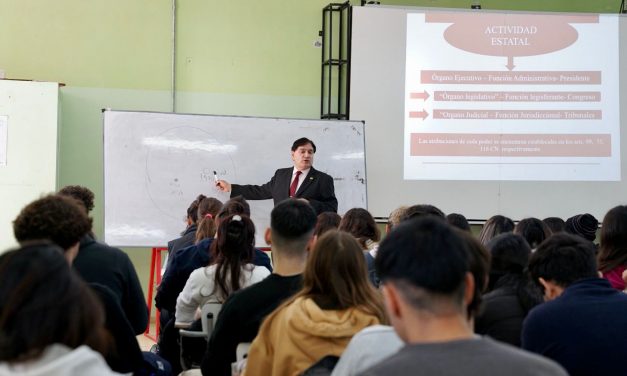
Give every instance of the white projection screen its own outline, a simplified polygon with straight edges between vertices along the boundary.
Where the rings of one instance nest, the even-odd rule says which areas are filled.
[[[620,62],[625,60],[626,45],[619,37],[626,30],[625,17],[604,14],[523,13],[371,6],[353,8],[350,120],[365,120],[369,209],[376,217],[387,217],[391,210],[401,205],[434,204],[447,213],[456,212],[476,220],[484,220],[495,214],[503,214],[517,220],[527,217],[570,216],[587,211],[601,220],[610,207],[626,203],[627,187],[623,152],[627,138],[620,111],[625,105],[621,95],[627,84],[620,74]]]

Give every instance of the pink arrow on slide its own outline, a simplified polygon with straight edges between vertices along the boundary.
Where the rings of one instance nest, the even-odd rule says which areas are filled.
[[[514,59],[513,56],[508,56],[507,60],[508,59],[506,67],[507,67],[509,71],[512,71],[515,67],[514,63]]]
[[[421,93],[418,92],[414,93],[410,93],[410,99],[422,99],[426,101],[430,96],[429,93],[425,90]]]
[[[412,118],[422,118],[423,120],[427,118],[429,115],[429,113],[424,110],[420,111],[410,111],[409,113],[409,117]]]

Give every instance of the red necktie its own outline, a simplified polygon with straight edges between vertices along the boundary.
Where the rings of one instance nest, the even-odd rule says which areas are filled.
[[[289,193],[289,197],[294,197],[296,192],[299,180],[299,176],[301,175],[301,171],[296,171],[296,173],[295,177],[292,182],[290,186]]]

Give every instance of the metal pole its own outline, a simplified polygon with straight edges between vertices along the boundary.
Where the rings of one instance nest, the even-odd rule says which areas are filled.
[[[176,0],[172,0],[172,52],[171,57],[172,55],[171,67],[172,65],[171,80],[171,86],[172,108],[172,112],[176,112],[176,20]]]

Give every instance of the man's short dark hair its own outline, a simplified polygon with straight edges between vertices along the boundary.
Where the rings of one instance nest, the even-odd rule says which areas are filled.
[[[433,216],[445,219],[445,214],[438,208],[432,205],[428,204],[419,204],[417,205],[413,205],[406,209],[400,219],[401,222],[416,218],[427,216]]]
[[[403,222],[392,231],[381,243],[375,261],[376,270],[383,283],[389,281],[393,283],[402,291],[407,291],[406,287],[422,290],[428,294],[451,298],[461,306],[465,276],[469,268],[469,254],[467,242],[449,225],[442,219],[432,216],[426,216]],[[416,294],[406,294],[407,300],[415,307],[419,309],[429,309],[428,304],[410,296]]]
[[[85,187],[77,185],[70,185],[62,188],[58,193],[62,195],[69,196],[81,201],[88,213],[92,211],[94,207],[94,193],[89,189]]]
[[[77,200],[71,197],[57,194],[45,196],[32,202],[23,208],[13,223],[15,239],[20,243],[31,240],[41,240],[48,239],[66,250],[81,240],[91,229],[92,221],[88,216],[85,207]]]
[[[311,205],[299,199],[288,199],[279,203],[271,212],[271,222],[272,240],[276,247],[294,256],[301,254],[305,251],[307,244],[312,236],[317,220],[315,212]]]
[[[537,284],[538,278],[542,278],[547,281],[551,281],[564,288],[581,279],[598,277],[594,246],[592,243],[578,236],[564,233],[560,233],[552,236],[542,243],[531,256],[528,268],[533,279]]]
[[[313,148],[314,154],[316,151],[316,146],[313,141],[307,138],[304,137],[297,139],[293,144],[290,151],[295,152],[300,146],[304,146],[308,144],[311,144]]]

